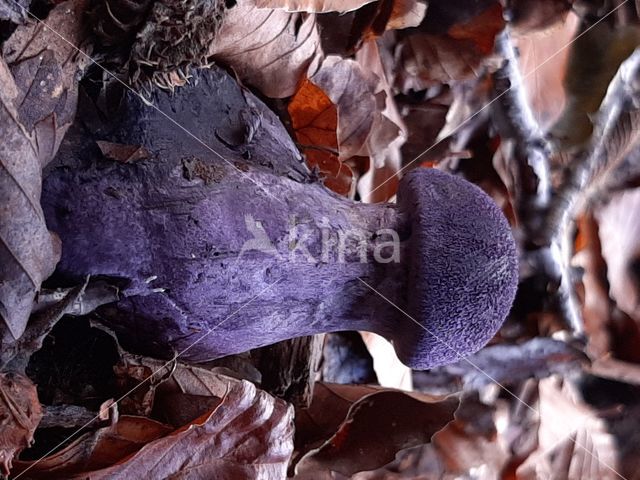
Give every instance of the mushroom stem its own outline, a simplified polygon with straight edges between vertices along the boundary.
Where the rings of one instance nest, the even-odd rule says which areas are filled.
[[[478,188],[459,178],[433,169],[419,169],[407,175],[399,185],[398,204],[364,205],[337,196],[317,182],[302,183],[277,173],[274,167],[266,168],[258,157],[246,162],[240,154],[232,152],[223,161],[198,142],[178,141],[154,115],[126,116],[135,123],[127,137],[122,134],[108,138],[142,146],[155,158],[124,164],[101,159],[92,148],[78,149],[72,132],[43,188],[43,206],[49,227],[60,235],[64,245],[58,275],[77,278],[90,274],[113,277],[123,281],[123,300],[102,308],[101,314],[126,345],[161,357],[182,353],[187,360],[201,362],[299,336],[342,330],[371,330],[392,340],[402,361],[415,368],[429,368],[477,351],[494,335],[511,307],[517,281],[516,252],[507,222],[491,199]],[[270,136],[276,126],[262,127],[253,137],[281,151]],[[184,88],[166,101],[178,102]]]

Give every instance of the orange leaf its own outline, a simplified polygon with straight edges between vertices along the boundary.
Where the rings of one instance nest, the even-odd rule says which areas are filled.
[[[288,109],[298,142],[302,145],[302,150],[306,157],[307,164],[311,167],[316,167],[324,178],[325,185],[332,190],[342,195],[346,195],[350,193],[353,181],[353,171],[337,157],[338,143],[337,133],[338,125],[338,117],[337,108],[323,91],[306,78],[288,105]]]
[[[288,109],[296,135],[298,141],[305,146],[315,146],[337,150],[338,144],[337,136],[338,116],[336,107],[322,90],[306,78],[288,105]]]

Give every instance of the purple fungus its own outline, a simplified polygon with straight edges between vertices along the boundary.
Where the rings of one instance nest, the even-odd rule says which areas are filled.
[[[101,318],[115,330],[125,347],[164,358],[179,354],[188,361],[201,362],[299,336],[342,330],[368,330],[391,339],[402,362],[419,370],[452,362],[479,350],[495,335],[511,308],[518,280],[517,253],[508,223],[494,202],[474,184],[435,169],[417,169],[407,174],[400,183],[397,204],[366,205],[338,197],[312,178],[280,122],[259,100],[242,89],[223,72],[215,68],[197,71],[193,83],[171,93],[156,91],[152,102],[208,145],[204,146],[136,97],[128,93],[119,114],[103,125],[87,127],[95,117],[85,105],[45,179],[42,200],[48,224],[62,239],[63,253],[57,270],[59,278],[77,279],[89,274],[117,278],[122,284],[122,299],[99,310]],[[144,147],[150,158],[124,163],[103,158],[96,144],[97,140]]]

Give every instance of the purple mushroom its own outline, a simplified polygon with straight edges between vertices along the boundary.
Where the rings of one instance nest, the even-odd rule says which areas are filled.
[[[57,270],[59,278],[77,279],[89,274],[109,276],[122,284],[122,300],[101,309],[100,316],[116,331],[124,345],[156,356],[169,357],[178,354],[192,362],[201,362],[299,336],[342,330],[368,330],[391,339],[402,362],[420,370],[452,362],[483,347],[498,330],[512,306],[518,279],[516,249],[507,221],[492,200],[472,183],[434,169],[417,169],[406,175],[400,184],[397,204],[367,205],[340,198],[311,178],[279,120],[257,99],[241,89],[223,72],[213,69],[198,71],[194,83],[173,93],[156,92],[152,101],[223,156],[224,160],[132,95],[126,96],[121,112],[106,125],[87,127],[90,121],[77,122],[45,180],[42,201],[48,224],[62,239],[63,253]],[[94,141],[98,140],[145,147],[149,158],[125,164],[103,158]],[[244,120],[244,128],[238,131],[237,122],[224,122],[229,118]],[[95,118],[85,107],[79,118]]]

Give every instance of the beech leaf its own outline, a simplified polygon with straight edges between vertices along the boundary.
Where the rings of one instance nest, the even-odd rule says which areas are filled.
[[[370,387],[317,384],[318,393],[308,410],[299,413],[300,418],[297,422],[298,435],[303,436],[309,434],[304,429],[305,423],[315,434],[316,439],[323,436],[321,432],[333,431],[333,435],[316,448],[307,452],[295,466],[296,474],[303,478],[311,478],[323,472],[337,472],[348,476],[360,471],[378,468],[393,460],[398,451],[412,446],[428,443],[433,435],[453,420],[453,416],[458,406],[458,400],[454,398],[439,398],[419,393]],[[341,417],[341,423],[334,431],[335,423]],[[346,417],[342,417],[347,407]]]
[[[298,83],[303,76],[316,54],[320,43],[315,16],[311,15],[305,17],[298,13],[291,13],[281,10],[265,10],[256,8],[247,0],[241,1],[227,11],[219,31],[209,50],[209,54],[215,60],[225,63],[234,69],[242,80],[256,87],[268,97],[277,98],[288,97],[294,93]]]

